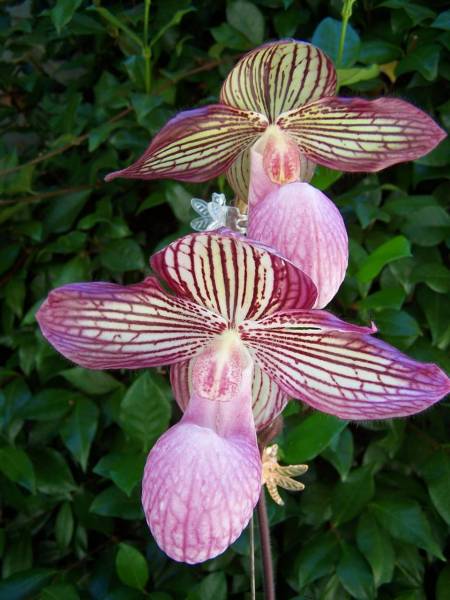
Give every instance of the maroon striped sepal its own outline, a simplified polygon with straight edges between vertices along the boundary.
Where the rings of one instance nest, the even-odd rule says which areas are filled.
[[[248,148],[266,128],[268,124],[267,118],[259,114],[219,104],[183,112],[171,119],[155,137],[142,156],[134,163],[125,169],[111,173],[105,179],[109,181],[118,177],[145,179],[176,179],[181,181],[202,182],[216,177],[227,170],[240,154]]]
[[[447,134],[423,111],[402,100],[390,98],[381,98],[372,101],[355,98],[333,98],[329,97],[291,111],[280,116],[277,120],[278,126],[290,134],[297,142],[301,152],[313,161],[331,168],[346,171],[377,171],[399,162],[414,160],[430,152]]]

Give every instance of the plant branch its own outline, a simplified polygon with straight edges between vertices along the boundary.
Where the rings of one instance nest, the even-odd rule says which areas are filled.
[[[149,95],[151,87],[151,50],[149,44],[148,36],[149,20],[151,0],[145,0],[144,11],[144,22],[143,45],[143,54],[145,65],[145,89],[147,94]]]
[[[47,153],[41,155],[23,164],[8,168],[0,171],[0,177],[16,172],[22,169],[42,162],[61,154],[74,147],[83,143],[89,138],[90,132],[88,132],[75,138],[69,143]],[[187,71],[155,89],[155,93],[161,92],[182,80],[193,75],[201,72],[211,70],[226,60],[222,59],[208,62],[200,66]],[[133,111],[133,107],[128,107],[115,115],[104,123],[112,123],[128,115]]]
[[[254,528],[254,514],[250,521],[249,527],[250,539],[250,573],[251,595],[251,600],[256,600],[256,587],[255,564],[255,551]]]
[[[344,3],[342,11],[342,21],[340,37],[339,42],[338,53],[336,61],[336,66],[338,69],[341,65],[343,55],[348,24],[352,14],[353,5],[357,0],[344,0]]]
[[[273,566],[271,550],[270,534],[270,530],[267,512],[264,486],[261,489],[261,494],[257,505],[257,509],[259,528],[260,541],[263,565],[265,600],[275,600],[275,588]]]

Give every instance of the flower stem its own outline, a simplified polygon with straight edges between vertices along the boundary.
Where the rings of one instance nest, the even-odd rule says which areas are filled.
[[[150,92],[151,86],[151,52],[149,44],[148,35],[149,19],[151,0],[145,0],[144,9],[144,18],[143,51],[143,55],[145,63],[145,89],[147,94],[151,93]]]
[[[336,67],[340,67],[342,60],[345,42],[348,21],[349,20],[344,18],[342,21],[338,52],[336,63]]]
[[[249,531],[250,535],[250,573],[251,595],[251,600],[256,600],[256,588],[255,565],[255,552],[254,529],[254,514],[250,521]]]
[[[342,60],[344,49],[347,29],[348,23],[351,17],[352,13],[353,5],[357,0],[344,0],[344,3],[342,11],[342,22],[340,36],[338,51],[336,62],[336,67],[340,67]]]
[[[265,600],[275,600],[275,590],[273,566],[271,550],[270,535],[270,531],[266,504],[265,491],[262,487],[260,496],[257,507],[260,541],[263,565],[264,583]]]

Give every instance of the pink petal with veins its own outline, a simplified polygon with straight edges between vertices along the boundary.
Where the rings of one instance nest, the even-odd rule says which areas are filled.
[[[337,208],[324,194],[307,183],[296,182],[282,186],[268,195],[264,200],[250,206],[248,232],[248,236],[271,246],[296,265],[312,279],[318,290],[318,296],[314,308],[321,308],[330,302],[338,290],[344,278],[348,262],[348,239],[344,222]]]
[[[52,290],[36,315],[43,334],[54,347],[67,358],[84,367],[92,369],[139,368],[170,364],[195,356],[227,327],[222,317],[188,300],[171,296],[164,291],[154,277],[149,277],[141,283],[128,286],[99,282],[71,284]]]
[[[241,236],[222,230],[212,233],[201,233],[188,235],[176,241],[151,257],[151,268],[164,280],[177,296],[188,299],[220,315],[233,325],[247,319],[256,319],[281,309],[296,308],[309,308],[313,306],[317,296],[317,291],[310,277],[272,249]]]
[[[301,400],[316,409],[346,419],[359,420],[380,419],[405,416],[421,412],[450,392],[450,379],[437,365],[418,362],[371,335],[376,330],[347,323],[324,311],[315,310],[281,312],[267,317],[257,323],[248,321],[240,325],[241,338],[263,370],[287,393]]]
[[[145,469],[142,492],[142,502],[148,524],[156,541],[163,551],[175,560],[195,564],[212,558],[225,551],[227,547],[237,539],[250,520],[261,491],[261,462],[251,408],[251,387],[253,368],[252,360],[235,335],[230,333],[199,356],[194,365],[192,397],[181,422],[170,429],[161,437],[150,452]]]
[[[252,385],[252,407],[255,426],[258,432],[268,426],[282,411],[288,402],[288,396],[279,387],[259,366],[255,364]],[[170,373],[171,386],[175,399],[182,410],[185,411],[192,393],[192,367],[196,359],[178,363],[171,366]]]

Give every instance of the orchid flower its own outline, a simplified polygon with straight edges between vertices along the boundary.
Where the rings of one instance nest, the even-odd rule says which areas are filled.
[[[281,254],[303,270],[314,282],[318,291],[315,308],[324,308],[336,294],[345,276],[348,263],[348,238],[344,221],[338,209],[327,196],[306,182],[293,182],[282,185],[272,182],[265,172],[262,162],[262,157],[257,148],[252,148],[251,153],[251,171],[248,208],[247,231],[249,237],[275,248]]]
[[[267,465],[263,471],[255,430],[274,420],[290,395],[312,407],[345,419],[376,419],[409,415],[426,409],[450,390],[450,380],[436,365],[418,363],[372,335],[376,329],[349,324],[324,311],[313,309],[318,291],[308,275],[270,249],[226,230],[210,233],[194,233],[174,242],[151,258],[151,266],[156,275],[130,286],[105,283],[70,284],[52,291],[36,315],[44,335],[62,355],[82,366],[93,369],[136,368],[171,365],[175,393],[185,415],[159,439],[150,452],[144,472],[142,499],[147,522],[159,546],[173,559],[194,564],[222,553],[240,534],[250,519],[264,481],[293,488],[288,476],[295,473]],[[156,276],[171,290],[165,291]],[[297,467],[296,474],[306,469]]]
[[[224,173],[241,201],[247,201],[249,178],[249,154],[252,147],[258,146],[266,174],[274,183],[287,183],[299,180],[308,181],[316,163],[345,171],[377,171],[395,163],[415,159],[429,152],[445,137],[444,131],[425,113],[402,99],[384,97],[374,100],[336,97],[336,72],[331,61],[321,50],[308,43],[292,40],[283,40],[266,44],[246,54],[230,72],[222,87],[219,103],[180,113],[166,124],[135,163],[123,170],[108,174],[107,181],[119,177],[145,179],[171,178],[183,181],[202,182]]]

